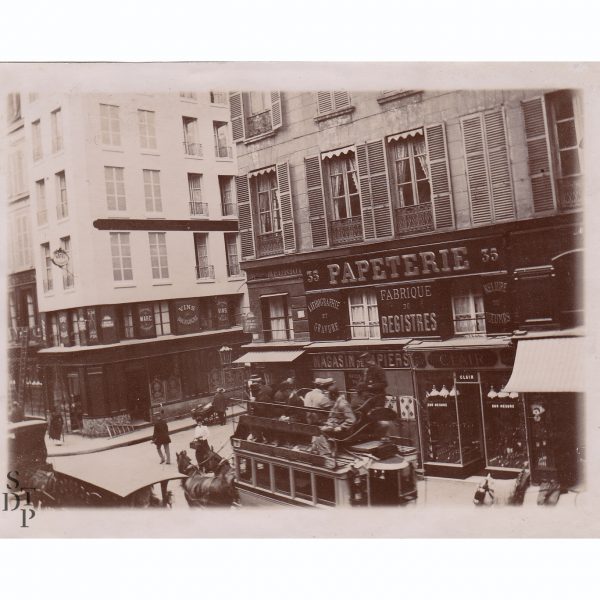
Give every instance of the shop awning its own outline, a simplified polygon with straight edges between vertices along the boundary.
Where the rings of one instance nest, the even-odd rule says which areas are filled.
[[[388,135],[387,141],[390,142],[396,141],[401,139],[404,140],[417,135],[423,135],[423,128],[419,128],[389,136]]]
[[[303,354],[304,350],[267,350],[263,351],[252,351],[245,354],[232,362],[234,363],[288,363],[292,362],[298,358]]]
[[[265,168],[249,172],[248,175],[250,178],[269,173],[274,173],[275,171],[275,167],[274,165]]]
[[[338,157],[351,152],[355,151],[355,146],[349,146],[342,148],[322,153],[320,158],[324,159]]]
[[[518,340],[514,368],[508,383],[505,387],[505,391],[522,393],[553,392],[581,392],[585,391],[584,376],[584,364],[585,360],[584,345],[584,337],[569,337],[567,338],[556,338],[525,340]]]

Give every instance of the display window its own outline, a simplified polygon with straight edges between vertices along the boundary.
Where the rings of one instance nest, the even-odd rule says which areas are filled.
[[[479,383],[457,383],[455,387],[455,393],[459,418],[459,440],[463,464],[467,464],[483,458],[483,450]]]

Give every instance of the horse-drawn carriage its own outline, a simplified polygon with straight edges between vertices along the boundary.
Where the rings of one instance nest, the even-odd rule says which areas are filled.
[[[196,421],[200,420],[203,423],[207,425],[217,424],[219,421],[219,415],[214,409],[212,400],[205,404],[200,404],[191,411],[192,418]]]

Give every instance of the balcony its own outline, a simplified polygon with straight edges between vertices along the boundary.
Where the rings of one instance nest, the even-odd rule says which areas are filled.
[[[231,202],[223,202],[222,205],[222,215],[225,216],[237,216],[237,206],[235,203]]]
[[[357,216],[339,220],[331,221],[330,226],[330,233],[333,244],[339,245],[362,241],[363,239],[362,220],[361,216]]]
[[[232,150],[230,146],[225,146],[215,145],[215,156],[218,158],[232,158]]]
[[[232,277],[239,276],[241,275],[241,271],[240,266],[238,262],[232,262],[230,265],[228,262],[227,267],[228,277]]]
[[[284,250],[282,232],[277,230],[276,232],[266,233],[257,235],[256,242],[257,240],[257,253],[259,257],[263,257],[283,254]]]
[[[434,231],[435,228],[433,218],[432,204],[429,202],[417,205],[403,207],[395,209],[396,217],[396,225],[398,233],[404,235]]]
[[[582,178],[580,176],[576,177],[563,178],[558,180],[558,199],[559,209],[564,211],[578,209],[582,208],[583,203],[582,200],[583,191]]]
[[[191,156],[203,157],[202,148],[202,144],[195,142],[183,141],[184,148],[185,154]]]
[[[190,216],[195,217],[208,217],[209,215],[208,207],[208,203],[195,201],[190,201],[189,204]]]
[[[196,279],[215,279],[214,266],[212,265],[206,265],[204,266],[196,265]]]
[[[250,116],[246,118],[246,138],[250,138],[264,134],[272,131],[273,127],[272,128],[271,109]]]

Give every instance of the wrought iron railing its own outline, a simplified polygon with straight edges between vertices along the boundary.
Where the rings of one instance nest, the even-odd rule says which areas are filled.
[[[359,216],[343,219],[331,221],[330,226],[330,232],[333,244],[344,244],[363,240],[362,218]]]
[[[185,153],[188,155],[202,157],[202,144],[194,142],[183,141]]]
[[[190,216],[208,216],[208,203],[202,202],[190,201],[189,204]]]
[[[257,235],[257,250],[260,257],[282,254],[284,251],[283,238],[281,230],[276,232],[266,233]]]
[[[215,153],[216,157],[221,158],[232,158],[232,150],[230,146],[225,146],[215,145]]]
[[[208,265],[204,266],[196,265],[196,275],[197,279],[214,279],[215,275],[214,270],[214,265]]]
[[[246,118],[246,137],[249,138],[263,134],[272,130],[271,110],[269,109],[260,113],[252,115]]]
[[[558,198],[560,210],[570,210],[577,209],[582,207],[582,198],[583,192],[582,177],[575,177],[563,178],[558,180]]]
[[[434,225],[432,205],[428,202],[426,203],[398,208],[396,208],[396,226],[398,234],[409,234],[433,231],[435,227]]]

